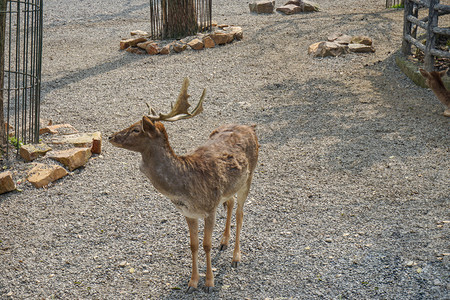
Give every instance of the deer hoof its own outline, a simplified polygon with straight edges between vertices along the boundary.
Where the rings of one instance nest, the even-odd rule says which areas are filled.
[[[190,286],[189,286],[185,293],[187,294],[191,294],[195,291],[197,291],[197,288]]]
[[[221,244],[219,248],[219,251],[223,251],[227,249],[228,247],[229,246],[225,244]]]
[[[239,264],[239,261],[233,261],[231,265],[233,266],[231,267],[237,268]]]
[[[203,289],[205,293],[211,294],[213,291],[214,287],[205,286]]]

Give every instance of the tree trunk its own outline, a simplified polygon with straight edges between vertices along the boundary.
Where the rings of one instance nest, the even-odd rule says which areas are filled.
[[[198,30],[197,18],[195,8],[194,0],[162,0],[163,28],[163,38],[180,38],[196,34]]]
[[[5,56],[5,42],[6,20],[7,0],[0,0],[0,152],[5,147],[7,142],[6,135],[6,128],[4,118],[4,97],[3,93],[4,85],[4,72],[5,64],[4,66]]]

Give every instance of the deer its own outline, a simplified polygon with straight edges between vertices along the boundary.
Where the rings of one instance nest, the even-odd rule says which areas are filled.
[[[113,134],[109,139],[112,145],[121,148],[140,153],[142,158],[139,169],[146,175],[156,190],[168,198],[185,218],[188,225],[192,263],[191,277],[186,292],[190,294],[198,289],[199,278],[198,263],[199,238],[198,233],[198,219],[204,219],[204,226],[203,247],[206,258],[206,268],[205,285],[203,289],[206,293],[212,293],[214,286],[214,277],[212,269],[211,257],[213,228],[215,224],[217,208],[222,204],[226,209],[226,218],[225,227],[220,243],[219,251],[223,251],[228,247],[231,235],[231,220],[236,197],[237,202],[236,215],[236,232],[234,250],[232,260],[232,267],[237,267],[241,261],[240,242],[240,235],[243,224],[243,206],[248,196],[254,171],[257,165],[259,145],[254,126],[235,124],[223,125],[212,131],[207,142],[195,150],[185,155],[177,155],[170,146],[167,132],[161,121],[172,122],[197,116],[203,111],[203,105],[206,89],[204,89],[199,102],[193,111],[189,112],[188,93],[189,79],[185,78],[180,92],[177,99],[170,112],[166,114],[158,113],[148,104],[149,114],[127,128]]]
[[[446,106],[443,116],[450,117],[450,91],[446,89],[444,84],[442,78],[447,72],[448,68],[444,70],[440,71],[434,71],[428,72],[421,68],[419,70],[422,75],[426,80],[426,84],[430,87],[442,104]]]

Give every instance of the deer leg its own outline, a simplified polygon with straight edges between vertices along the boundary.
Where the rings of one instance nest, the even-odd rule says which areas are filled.
[[[190,294],[197,289],[199,279],[198,264],[198,250],[199,246],[198,233],[198,220],[186,217],[186,220],[188,224],[189,229],[190,241],[190,245],[192,257],[192,269],[191,278],[188,285],[188,290],[187,288],[186,293]]]
[[[233,268],[238,266],[241,259],[240,244],[240,233],[242,228],[243,220],[243,209],[244,203],[248,195],[250,187],[251,181],[251,177],[250,177],[247,182],[247,183],[242,189],[237,192],[237,198],[236,221],[236,233],[235,246],[233,254],[232,264]]]
[[[225,228],[222,239],[221,238],[220,246],[219,250],[222,251],[226,249],[228,247],[231,234],[230,235],[232,213],[234,205],[234,201],[233,197],[226,201],[227,211],[227,216]]]
[[[215,222],[215,215],[214,213],[205,218],[205,219],[203,246],[205,252],[207,265],[206,272],[205,287],[204,291],[208,293],[212,292],[214,285],[214,277],[212,269],[211,257],[212,241],[212,235]]]

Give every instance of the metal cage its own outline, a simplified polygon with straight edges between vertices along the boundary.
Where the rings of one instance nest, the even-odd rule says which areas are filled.
[[[0,0],[0,20],[1,32],[0,37],[1,41],[0,48],[0,70],[1,74],[0,85],[0,98],[3,103],[3,115],[6,127],[6,136],[18,148],[18,143],[37,143],[39,139],[39,126],[40,104],[42,46],[42,30],[43,20],[42,12],[43,0]],[[6,157],[8,157],[9,147],[7,147]]]

